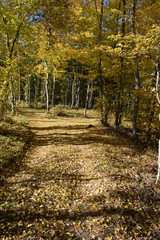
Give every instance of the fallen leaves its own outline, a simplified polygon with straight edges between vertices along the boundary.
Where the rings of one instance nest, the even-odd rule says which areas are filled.
[[[30,112],[29,118],[30,126],[35,134],[35,138],[30,150],[19,166],[19,171],[11,170],[5,175],[4,184],[0,190],[0,219],[1,237],[7,239],[13,238],[22,239],[100,239],[159,239],[159,234],[160,222],[159,218],[160,210],[160,196],[157,188],[151,185],[155,177],[151,170],[156,164],[156,156],[153,152],[138,148],[129,139],[115,135],[106,128],[105,131],[98,126],[96,118],[83,119],[79,117],[74,119],[70,118],[57,118],[52,121],[42,112],[36,115],[36,120]],[[88,128],[88,124],[92,124],[95,128]]]
[[[19,123],[9,118],[8,117],[6,122],[0,122],[0,170],[1,170],[6,166],[7,166],[19,158],[22,158],[25,152],[26,148],[27,145],[33,135],[32,135],[30,130],[29,129],[25,124],[21,122]]]

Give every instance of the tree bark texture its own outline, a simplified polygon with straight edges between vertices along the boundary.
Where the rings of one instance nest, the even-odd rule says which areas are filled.
[[[87,116],[87,114],[88,102],[89,96],[90,82],[88,82],[86,96],[86,98],[84,112],[84,118],[88,117]]]
[[[52,93],[52,105],[54,108],[55,104],[55,90],[56,78],[54,74],[53,75],[53,80]]]

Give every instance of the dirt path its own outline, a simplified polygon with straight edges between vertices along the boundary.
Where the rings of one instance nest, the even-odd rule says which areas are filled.
[[[93,117],[88,119],[79,118],[48,118],[44,112],[26,109],[28,110],[22,112],[27,115],[30,127],[35,134],[35,138],[27,155],[17,167],[16,171],[11,170],[6,176],[6,181],[1,190],[1,209],[0,226],[2,239],[100,239],[150,239],[143,237],[152,236],[159,236],[158,230],[160,225],[159,218],[159,195],[151,188],[150,183],[154,181],[155,173],[153,161],[154,154],[137,147],[131,140],[117,136],[109,129],[102,129],[99,125],[98,119]]]

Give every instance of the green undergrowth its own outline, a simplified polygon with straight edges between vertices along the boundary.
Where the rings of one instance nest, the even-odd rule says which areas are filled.
[[[9,166],[7,165],[14,163],[12,162],[23,156],[28,145],[29,145],[32,134],[27,125],[27,123],[24,118],[17,117],[11,118],[13,117],[7,117],[4,121],[0,122],[0,170],[2,170],[5,166]]]

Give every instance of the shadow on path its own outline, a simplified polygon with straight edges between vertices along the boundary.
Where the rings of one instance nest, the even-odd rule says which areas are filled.
[[[27,112],[29,118],[31,130],[36,134],[31,143],[30,153],[22,160],[17,161],[16,165],[13,169],[9,169],[5,176],[6,180],[0,191],[0,225],[1,227],[0,236],[5,239],[9,238],[22,239],[86,239],[104,239],[109,236],[113,239],[147,239],[148,235],[152,239],[159,239],[160,237],[158,230],[159,218],[159,195],[155,195],[155,191],[149,187],[141,175],[141,181],[145,185],[141,185],[137,180],[137,172],[136,163],[132,164],[133,156],[143,154],[143,148],[129,138],[117,136],[110,128],[102,128],[96,125],[90,128],[88,122],[83,126],[81,122],[83,119],[66,121],[64,126],[58,125],[59,119],[47,120],[41,112],[43,118],[37,117],[36,121],[32,111]],[[131,166],[135,168],[132,175],[126,171],[132,167]]]

